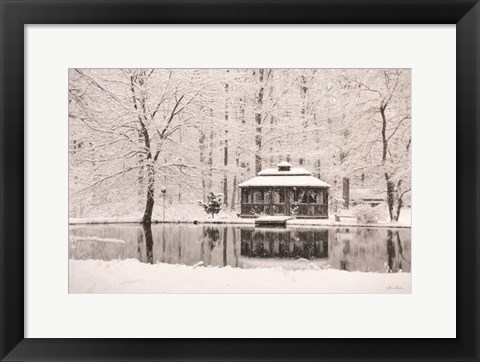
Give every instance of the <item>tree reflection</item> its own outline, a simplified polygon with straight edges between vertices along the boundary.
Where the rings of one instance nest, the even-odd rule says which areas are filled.
[[[402,270],[403,268],[403,249],[402,244],[400,239],[400,235],[398,231],[396,231],[397,242],[398,252],[398,259],[397,261],[399,270]]]
[[[147,263],[153,264],[153,236],[152,232],[151,225],[150,223],[143,223],[142,225],[144,232],[145,237],[146,251]]]
[[[205,239],[206,239],[211,250],[215,247],[218,242],[220,238],[220,232],[218,228],[210,227],[205,227],[204,230],[203,235]]]
[[[400,234],[398,230],[394,231],[390,230],[387,230],[387,261],[388,265],[387,272],[391,273],[400,271],[404,269],[403,260],[404,260],[403,249],[402,243],[400,238]],[[394,242],[394,238],[396,238],[396,243]]]
[[[201,261],[206,265],[218,266],[249,267],[253,264],[245,258],[275,258],[280,260],[256,260],[254,264],[276,265],[287,268],[291,268],[291,259],[305,258],[324,268],[334,268],[352,271],[375,272],[411,272],[411,251],[410,230],[391,228],[312,228],[300,227],[278,228],[256,228],[247,226],[185,225],[171,225],[167,224],[151,225],[147,224],[139,226],[110,225],[73,227],[71,232],[76,238],[75,244],[70,239],[69,254],[73,259],[96,259],[107,260],[135,258],[145,263],[161,262],[194,265]],[[96,239],[121,239],[123,243],[102,241]]]
[[[226,266],[227,266],[227,244],[228,230],[226,226],[223,231],[223,265]]]
[[[233,241],[233,248],[235,263],[235,267],[238,267],[238,263],[237,246],[237,232],[236,228],[232,227],[231,229]]]
[[[392,272],[394,271],[395,249],[395,247],[393,241],[393,234],[391,230],[387,230],[387,261],[388,265],[387,272],[391,273]]]
[[[139,227],[137,234],[137,257],[139,261],[142,261],[142,248],[144,240],[144,233]]]
[[[166,260],[165,252],[166,250],[166,241],[165,228],[165,224],[162,224],[162,250],[163,262],[167,261]]]

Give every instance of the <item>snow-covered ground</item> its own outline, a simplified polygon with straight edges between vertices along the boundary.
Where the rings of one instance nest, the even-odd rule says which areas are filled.
[[[406,208],[402,208],[400,214],[398,223],[407,225],[411,226],[411,222],[412,218],[411,213],[411,208],[404,207]]]
[[[221,212],[213,219],[202,212],[194,212],[191,207],[186,207],[184,213],[169,210],[166,214],[164,220],[162,215],[155,214],[152,218],[152,222],[156,223],[160,223],[164,221],[170,223],[190,223],[213,224],[255,224],[255,218],[239,218],[235,212]],[[403,208],[400,215],[400,220],[397,222],[381,222],[373,224],[361,224],[356,222],[356,220],[346,218],[336,222],[333,214],[329,219],[292,219],[287,221],[287,225],[291,226],[296,225],[342,226],[373,227],[390,227],[409,228],[411,225],[411,208]],[[123,216],[101,217],[77,218],[69,218],[70,224],[86,224],[121,223],[140,223],[142,219],[142,213],[138,213]]]
[[[411,293],[411,273],[376,273],[350,272],[330,269],[318,270],[305,269],[301,270],[288,270],[281,268],[261,268],[245,269],[226,267],[212,267],[173,265],[160,263],[151,265],[133,259],[109,261],[93,260],[69,260],[69,293],[76,293]]]
[[[165,222],[174,223],[191,223],[195,222],[202,223],[206,222],[211,223],[254,223],[253,219],[248,219],[240,218],[235,211],[222,211],[213,218],[205,213],[202,208],[195,204],[180,204],[166,208],[164,217],[161,207],[153,211],[155,211],[152,217],[152,222],[157,223]],[[139,223],[142,221],[143,213],[139,212],[123,215],[114,215],[106,217],[100,216],[95,216],[78,218],[70,217],[68,222],[71,224],[91,224],[114,223]]]

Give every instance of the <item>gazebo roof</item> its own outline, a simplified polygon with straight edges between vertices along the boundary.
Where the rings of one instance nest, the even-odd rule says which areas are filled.
[[[268,168],[270,169],[265,169],[259,172],[257,176],[310,176],[313,174],[307,170],[303,168],[291,168],[287,170],[279,170],[278,168],[274,169],[275,168]]]
[[[305,169],[301,168],[292,168],[290,164],[286,162],[281,162],[276,169],[266,169],[259,172],[257,176],[240,184],[240,187],[286,187],[330,187],[330,185],[323,181],[313,176],[312,173]]]

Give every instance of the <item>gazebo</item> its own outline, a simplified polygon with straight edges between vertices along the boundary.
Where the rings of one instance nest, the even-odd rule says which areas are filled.
[[[241,192],[241,217],[257,217],[263,215],[280,215],[295,216],[298,218],[317,218],[321,219],[328,218],[328,192],[330,185],[312,175],[312,173],[302,168],[294,168],[287,162],[280,162],[275,169],[266,169],[259,172],[257,176],[240,184]]]

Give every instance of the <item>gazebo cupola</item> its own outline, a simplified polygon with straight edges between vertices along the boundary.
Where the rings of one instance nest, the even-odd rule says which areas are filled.
[[[280,162],[277,166],[279,171],[290,171],[291,168],[291,164],[285,161],[284,162]]]
[[[257,176],[240,184],[241,192],[241,217],[257,217],[261,215],[292,215],[301,218],[328,218],[328,192],[330,185],[315,177],[307,169],[293,167],[287,162],[282,162],[277,165],[277,168],[265,169],[259,172]]]

